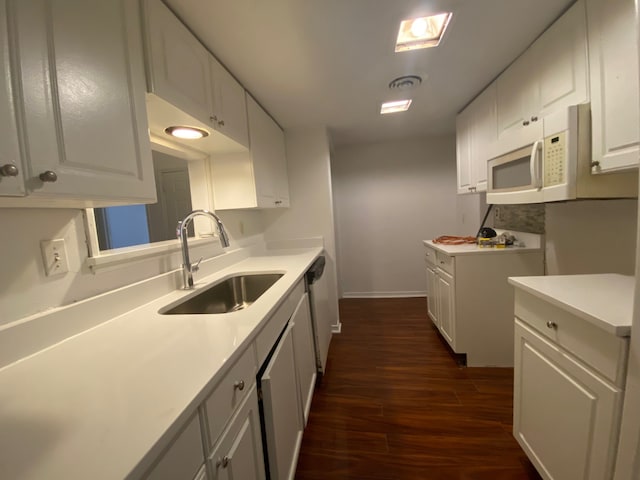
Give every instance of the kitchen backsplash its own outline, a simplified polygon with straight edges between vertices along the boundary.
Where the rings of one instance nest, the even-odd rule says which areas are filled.
[[[493,210],[493,224],[496,228],[526,232],[538,234],[545,234],[545,204],[522,204],[520,205],[494,205]]]

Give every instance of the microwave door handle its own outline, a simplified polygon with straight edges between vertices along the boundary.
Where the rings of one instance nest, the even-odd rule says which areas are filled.
[[[540,170],[542,155],[541,156],[543,143],[542,140],[537,140],[533,145],[530,158],[530,171],[532,182],[532,186],[536,188],[541,188],[541,177]]]

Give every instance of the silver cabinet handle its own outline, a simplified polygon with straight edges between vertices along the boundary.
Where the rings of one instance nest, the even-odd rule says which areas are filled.
[[[549,329],[557,329],[557,325],[556,323],[551,321],[548,321],[547,320],[546,325]]]
[[[241,391],[243,390],[245,386],[245,382],[243,380],[239,380],[234,383],[234,389],[237,389]]]
[[[51,183],[56,182],[58,178],[56,173],[54,171],[48,170],[39,175],[40,180],[43,182],[47,182]]]
[[[222,459],[218,459],[216,462],[216,466],[217,468],[221,466],[224,468],[226,468],[230,460],[228,456],[224,456]]]
[[[214,122],[218,122],[218,120],[217,115],[211,115],[210,117],[210,121]]]
[[[19,171],[16,165],[12,164],[6,164],[0,167],[0,176],[14,177],[19,175]]]
[[[221,120],[217,122],[219,126],[224,126],[225,124],[224,120]]]
[[[598,161],[593,161],[592,160],[591,165],[592,168],[600,166],[600,162]]]
[[[283,203],[283,202],[279,200],[278,200],[274,202],[276,203],[274,204],[279,205]]]
[[[531,119],[532,122],[536,122],[538,121],[538,117],[536,116],[532,116]]]
[[[530,123],[530,121],[528,120],[526,120],[522,122],[523,126],[528,126]]]

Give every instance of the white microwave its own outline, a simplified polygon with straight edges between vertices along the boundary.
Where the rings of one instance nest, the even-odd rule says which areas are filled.
[[[543,118],[543,137],[531,144],[488,161],[487,192],[487,204],[508,204],[539,203],[588,198],[638,197],[637,175],[619,174],[603,174],[595,175],[591,173],[591,147],[590,104],[574,105]]]

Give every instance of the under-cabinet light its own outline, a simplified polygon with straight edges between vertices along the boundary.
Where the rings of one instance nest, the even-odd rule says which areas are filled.
[[[442,13],[436,15],[404,20],[401,22],[396,44],[395,52],[405,51],[423,48],[434,47],[439,44],[453,13]]]
[[[184,139],[199,139],[208,136],[209,132],[203,129],[198,128],[194,127],[182,126],[173,126],[167,127],[164,131],[169,135],[179,138]]]
[[[412,101],[411,99],[406,99],[408,100],[403,100],[387,102],[383,103],[381,106],[380,114],[386,114],[391,113],[402,112],[408,110],[410,106]]]

